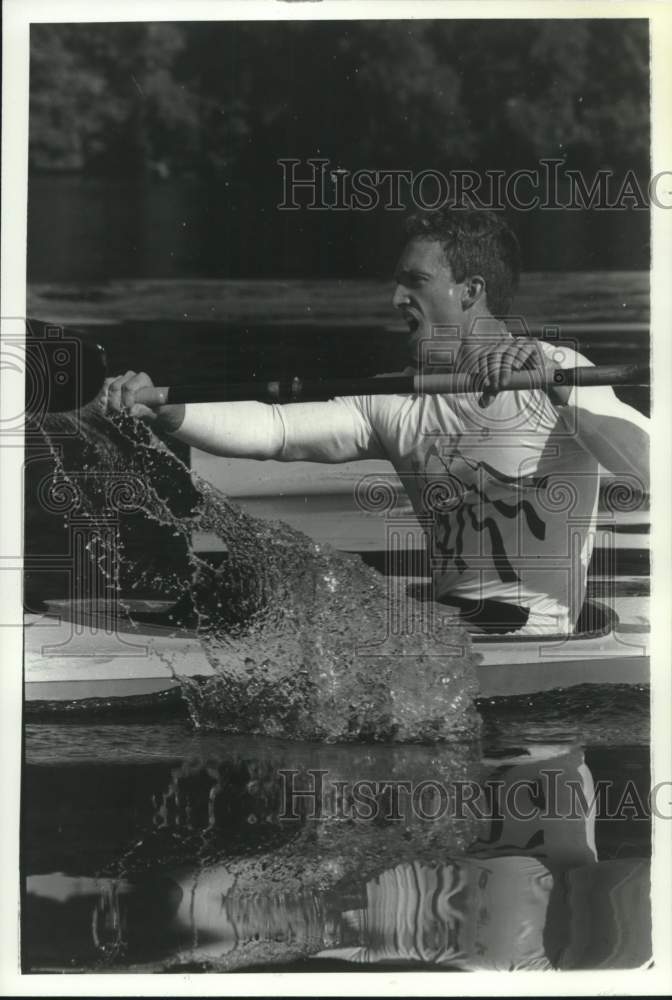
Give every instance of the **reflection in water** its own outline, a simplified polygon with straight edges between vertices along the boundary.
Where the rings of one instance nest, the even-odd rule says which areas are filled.
[[[399,866],[367,884],[366,907],[343,914],[345,946],[328,953],[357,962],[371,962],[407,960],[472,969],[549,968],[541,938],[553,880],[547,868],[534,858],[506,857],[487,860],[461,859],[432,868],[417,864]]]
[[[83,877],[53,871],[27,875],[23,960],[29,968],[63,967],[67,955],[76,968],[159,969],[190,967],[225,970],[312,958],[312,969],[324,959],[374,967],[381,963],[466,970],[552,969],[637,967],[651,955],[648,863],[640,857],[597,859],[595,782],[579,747],[538,746],[477,763],[466,753],[429,761],[427,751],[386,748],[345,757],[340,747],[313,762],[323,768],[330,787],[320,798],[321,814],[313,817],[311,797],[299,799],[298,818],[289,819],[282,783],[268,760],[244,761],[239,757],[182,761],[151,794],[151,825],[105,876]],[[350,809],[355,774],[371,782],[407,778],[413,788],[424,778],[451,787],[449,810],[439,817],[436,796],[395,801],[397,818],[391,819],[389,797],[377,799],[388,810],[365,817]],[[459,819],[449,778],[467,783],[475,816]],[[308,789],[313,771],[304,764],[293,771],[294,788]],[[438,815],[431,821],[417,814],[422,800],[422,811]]]
[[[462,858],[430,867],[418,862],[401,864],[359,887],[361,899],[352,899],[356,892],[240,894],[226,866],[155,886],[160,913],[149,913],[145,887],[106,879],[83,880],[59,874],[27,878],[28,896],[73,905],[84,897],[92,907],[90,915],[91,946],[82,957],[92,962],[95,956],[116,964],[139,951],[148,959],[174,946],[172,961],[210,963],[214,969],[231,969],[265,961],[309,957],[365,964],[396,962],[405,965],[416,963],[467,970],[499,970],[633,968],[645,964],[651,955],[649,904],[649,864],[641,859],[610,860],[553,874],[539,859],[520,855],[483,859]]]

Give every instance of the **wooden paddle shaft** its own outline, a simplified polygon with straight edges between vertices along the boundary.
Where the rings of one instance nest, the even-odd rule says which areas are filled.
[[[269,403],[283,403],[328,400],[337,396],[407,394],[449,394],[484,391],[482,381],[469,374],[416,374],[355,378],[304,380],[299,378],[262,382],[258,381],[228,384],[214,381],[200,384],[156,387],[138,390],[135,401],[150,406],[167,404],[238,401],[259,401]],[[639,365],[604,365],[570,369],[526,370],[513,372],[503,390],[523,390],[569,386],[605,386],[610,385],[633,386],[650,384],[650,373],[648,367]]]

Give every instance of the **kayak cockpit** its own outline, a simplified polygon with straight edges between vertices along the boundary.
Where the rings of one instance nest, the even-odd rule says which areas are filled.
[[[607,635],[617,630],[619,623],[619,617],[615,609],[604,603],[592,599],[585,601],[575,629],[571,634],[561,633],[547,635],[543,637],[544,641],[560,640],[565,641],[584,641]],[[499,633],[494,632],[488,633],[472,633],[472,642],[478,644],[491,642],[516,644],[520,643],[539,642],[541,638],[537,635],[522,635],[516,632]]]

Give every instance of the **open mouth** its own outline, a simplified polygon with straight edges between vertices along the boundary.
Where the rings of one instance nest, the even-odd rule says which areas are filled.
[[[404,319],[411,333],[416,333],[420,325],[420,320],[416,317],[409,313],[404,313]]]

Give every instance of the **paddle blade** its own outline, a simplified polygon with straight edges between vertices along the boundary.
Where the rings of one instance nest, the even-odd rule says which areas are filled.
[[[26,323],[25,363],[26,385],[25,389],[26,413],[30,421],[39,421],[40,417],[48,413],[76,411],[94,398],[102,387],[106,375],[107,367],[104,349],[100,345],[87,340],[83,332],[29,319]]]

